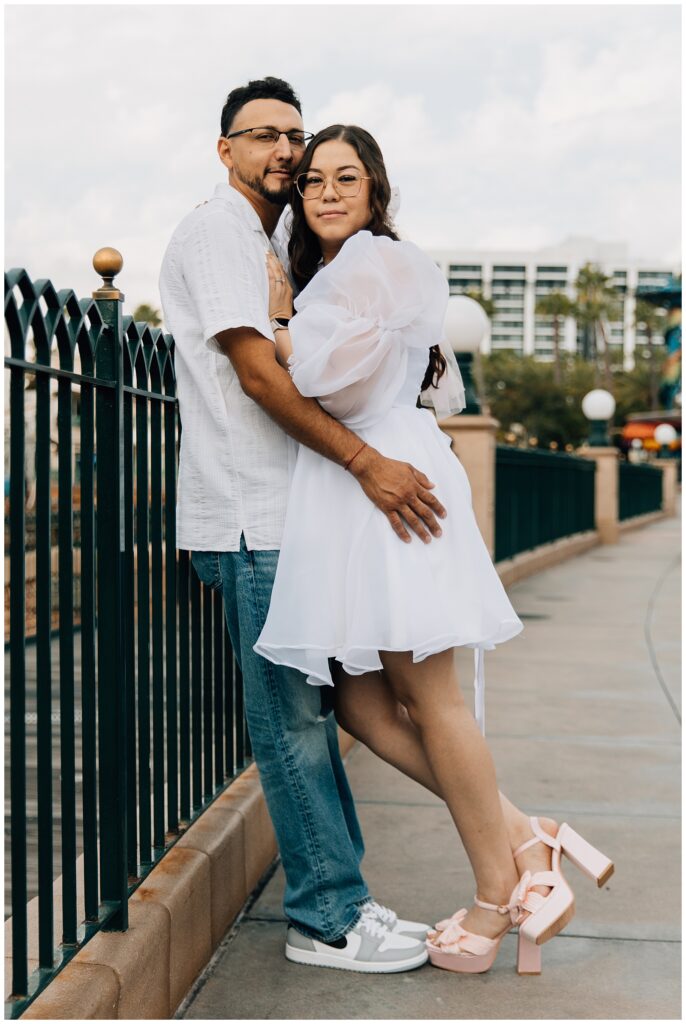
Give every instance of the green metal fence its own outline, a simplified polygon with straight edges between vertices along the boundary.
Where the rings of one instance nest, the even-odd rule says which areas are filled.
[[[6,709],[9,702],[10,845],[13,987],[6,1014],[16,1017],[98,928],[127,929],[128,897],[190,823],[247,763],[251,755],[243,711],[242,682],[225,626],[220,595],[201,585],[186,553],[175,549],[175,479],[179,423],[171,337],[122,315],[122,299],[104,261],[105,285],[90,299],[79,300],[71,290],[57,291],[47,279],[33,282],[23,269],[6,273],[5,315],[9,352],[4,361],[9,380],[9,491],[5,505],[6,600]],[[29,975],[27,901],[38,892],[38,969]],[[61,942],[54,942],[53,880],[62,875]],[[79,921],[76,892],[81,893],[86,912]]]
[[[663,474],[661,469],[654,466],[635,464],[619,462],[619,520],[622,521],[646,513],[660,510],[662,506]]]
[[[560,538],[594,529],[595,461],[564,453],[525,450],[503,445],[496,445],[495,515],[495,563]]]

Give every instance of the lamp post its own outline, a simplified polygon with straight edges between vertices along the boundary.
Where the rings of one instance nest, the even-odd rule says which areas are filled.
[[[670,423],[662,423],[655,428],[654,437],[660,447],[658,458],[670,458],[670,445],[678,436],[675,428]]]
[[[630,443],[630,450],[628,453],[628,461],[635,463],[640,463],[644,461],[643,442],[638,438],[633,438]]]
[[[679,462],[675,459],[671,458],[670,445],[678,436],[676,429],[669,423],[661,423],[655,428],[654,437],[660,446],[660,450],[657,456],[658,462],[656,467],[661,469],[663,474],[662,499],[662,509],[668,515],[676,515],[676,494]]]
[[[608,436],[608,423],[614,412],[616,403],[612,395],[604,389],[593,389],[585,395],[582,401],[582,410],[590,424],[590,435],[588,440],[578,451],[578,455],[595,460],[596,465],[595,482],[595,524],[601,543],[608,544],[616,543],[619,538],[618,510],[619,506],[619,450],[611,445]]]
[[[585,395],[582,401],[582,411],[590,423],[590,433],[588,443],[589,447],[610,447],[610,442],[607,431],[607,426],[614,413],[616,405],[614,397],[607,391],[603,389],[593,389]]]
[[[463,295],[455,295],[448,299],[444,328],[445,336],[455,353],[463,380],[466,405],[463,413],[470,415],[477,415],[481,413],[480,403],[474,386],[472,371],[473,358],[487,332],[489,323],[488,318],[482,307],[475,300]]]
[[[495,436],[498,423],[493,417],[483,414],[475,390],[471,371],[473,358],[488,328],[488,319],[480,304],[467,296],[459,295],[448,298],[444,329],[444,336],[456,355],[465,388],[465,408],[461,414],[452,416],[441,422],[441,428],[450,436],[453,449],[468,476],[471,488],[473,510],[484,541],[492,557],[494,552],[495,464]]]

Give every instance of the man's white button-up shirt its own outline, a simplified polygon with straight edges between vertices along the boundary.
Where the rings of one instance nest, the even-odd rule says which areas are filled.
[[[268,284],[265,255],[271,244],[286,266],[285,254],[277,239],[268,240],[254,207],[230,184],[219,184],[212,199],[189,214],[176,229],[165,254],[159,281],[165,325],[175,339],[175,366],[182,427],[177,494],[177,545],[182,549],[205,551],[238,551],[242,532],[249,550],[266,550],[280,547],[285,515],[289,478],[288,474],[298,446],[244,393],[229,359],[220,352],[213,336],[230,328],[252,327],[267,339],[273,340],[268,313]]]

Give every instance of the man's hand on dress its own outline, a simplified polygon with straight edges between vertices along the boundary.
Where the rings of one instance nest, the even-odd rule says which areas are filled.
[[[386,458],[372,448],[366,446],[354,460],[349,470],[355,477],[369,499],[385,514],[398,537],[408,543],[411,539],[407,526],[426,543],[430,542],[431,536],[440,537],[442,532],[437,517],[446,518],[446,510],[431,492],[434,485],[423,473],[408,463]]]

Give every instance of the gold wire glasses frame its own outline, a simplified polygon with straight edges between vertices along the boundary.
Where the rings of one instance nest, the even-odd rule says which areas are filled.
[[[363,176],[356,173],[346,172],[327,180],[321,175],[310,172],[304,172],[297,177],[295,183],[299,194],[306,200],[312,200],[320,198],[330,180],[336,193],[342,197],[354,197],[360,194],[363,180],[371,180],[371,176]]]
[[[294,148],[304,148],[309,141],[315,136],[310,132],[293,130],[288,132],[282,131],[270,126],[262,126],[264,127],[249,128],[229,133],[225,138],[229,139],[243,135],[250,134],[254,141],[262,145],[274,145],[278,143],[281,135],[285,135],[288,140],[290,145]]]

